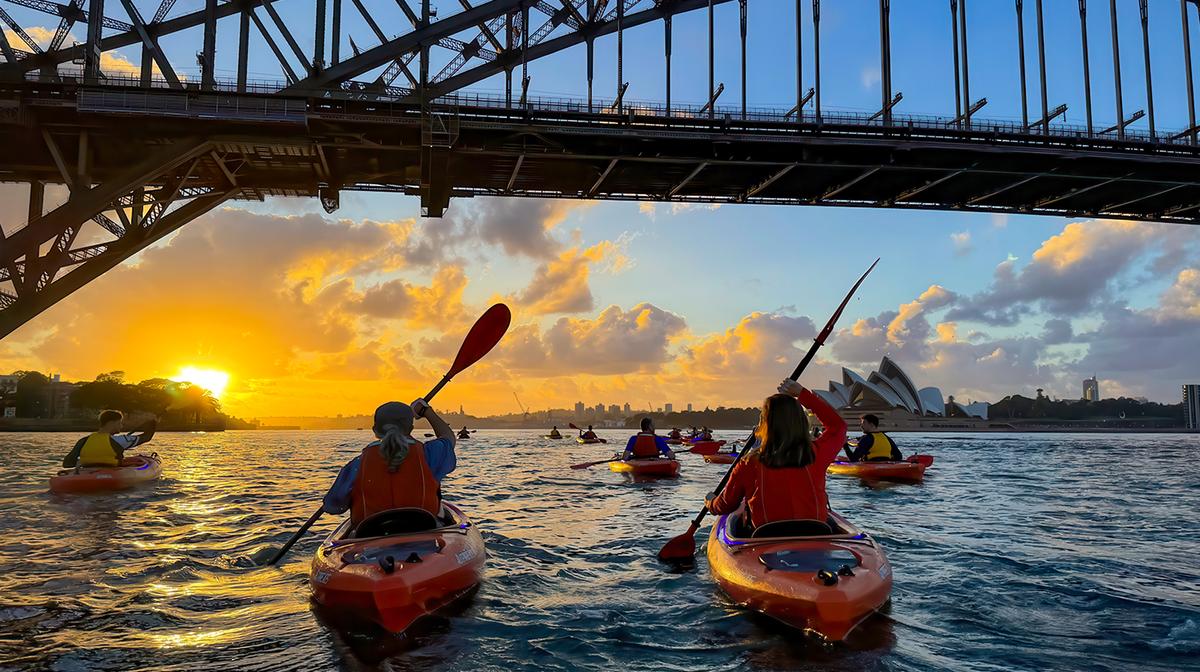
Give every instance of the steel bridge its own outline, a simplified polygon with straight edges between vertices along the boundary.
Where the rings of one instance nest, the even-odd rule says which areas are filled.
[[[822,105],[821,0],[760,0],[752,5],[795,24],[795,38],[782,57],[795,59],[795,78],[775,85],[796,94],[791,110],[749,108],[745,86],[748,0],[461,0],[449,11],[445,0],[350,0],[202,0],[203,10],[172,14],[174,0],[161,0],[149,21],[134,0],[0,0],[0,138],[0,181],[29,184],[27,225],[0,235],[0,338],[144,248],[230,199],[261,199],[274,195],[317,196],[330,213],[344,190],[389,191],[418,196],[425,216],[442,216],[452,198],[478,195],[702,202],[856,206],[1102,217],[1196,224],[1200,219],[1200,151],[1194,101],[1190,30],[1197,14],[1197,0],[1178,0],[1182,44],[1152,44],[1148,28],[1149,0],[1136,0],[1141,26],[1123,26],[1142,40],[1146,98],[1127,101],[1122,93],[1117,0],[1092,2],[1110,15],[1113,68],[1116,124],[1094,124],[1086,0],[1077,0],[1087,122],[1076,127],[1060,122],[1066,106],[1052,106],[1047,94],[1043,2],[1015,0],[1013,38],[1018,46],[1022,120],[1001,122],[985,119],[986,98],[972,99],[968,37],[971,22],[967,0],[948,0],[947,60],[953,57],[955,110],[939,117],[901,114],[892,82],[890,1],[878,0],[878,27],[864,21],[864,45],[878,40],[882,95],[875,113],[850,114]],[[708,13],[708,101],[701,106],[672,103],[672,20],[687,12]],[[665,86],[654,103],[626,99],[625,31],[650,23],[661,25]],[[586,50],[587,95],[576,100],[539,98],[529,94],[529,63],[572,48]],[[741,101],[722,105],[723,83],[715,82],[714,4],[739,7]],[[1155,124],[1152,57],[1178,59],[1182,52],[1187,82],[1166,83],[1186,90],[1186,128],[1163,130]],[[618,88],[608,96],[593,95],[596,43],[615,42]],[[236,32],[236,79],[216,77],[218,27]],[[251,80],[250,55],[268,53],[278,66],[279,82]],[[169,59],[164,43],[194,48],[198,78]],[[391,36],[380,27],[382,11],[403,19],[406,32]],[[47,15],[59,27],[39,41],[26,28]],[[46,185],[66,186],[65,203],[46,209]],[[470,87],[486,80],[505,84],[503,94],[486,95]],[[84,42],[66,45],[75,23],[87,30]],[[311,15],[302,40],[293,10]],[[1026,50],[1037,53],[1038,71],[1026,74]],[[1036,84],[1041,94],[1032,108],[1027,90]],[[1025,29],[1031,22],[1037,35],[1026,42]]]

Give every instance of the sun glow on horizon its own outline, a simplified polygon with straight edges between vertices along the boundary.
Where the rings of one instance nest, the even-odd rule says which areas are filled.
[[[208,369],[191,366],[185,366],[171,379],[181,382],[188,382],[201,387],[211,392],[214,397],[221,398],[230,380],[230,375],[226,372],[213,369]]]

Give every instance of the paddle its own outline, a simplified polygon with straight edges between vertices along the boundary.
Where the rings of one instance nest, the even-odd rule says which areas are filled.
[[[576,470],[589,468],[596,465],[603,464],[619,459],[620,455],[614,455],[612,457],[602,460],[571,465],[570,468]]]
[[[455,376],[481,359],[498,344],[510,325],[511,313],[508,307],[502,303],[491,306],[476,322],[468,332],[455,359],[446,374],[423,398],[427,402],[433,399],[440,390]],[[270,559],[266,564],[275,565],[313,524],[322,516],[324,510],[321,506],[313,514]]]
[[[694,536],[708,512],[707,506],[704,506],[692,521],[687,531],[669,541],[658,553],[659,560],[666,562],[692,561],[695,553],[695,543]],[[823,329],[817,336],[804,357],[789,377],[793,381],[797,380],[833,330],[837,321],[852,297],[861,284],[878,263],[877,259],[862,275],[850,290]],[[726,472],[713,492],[719,493],[723,490],[740,458],[746,452],[743,451]]]

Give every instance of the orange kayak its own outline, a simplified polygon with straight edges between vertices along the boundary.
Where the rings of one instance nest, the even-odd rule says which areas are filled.
[[[637,459],[625,461],[612,461],[608,463],[612,472],[627,473],[640,476],[657,476],[668,477],[677,476],[679,472],[679,462],[673,459],[651,458],[653,459]]]
[[[720,517],[711,533],[707,553],[712,575],[722,590],[739,605],[758,611],[788,625],[829,640],[840,641],[889,600],[892,583],[891,568],[883,550],[871,537],[831,511],[830,520],[837,528],[816,536],[758,537],[737,537],[730,527],[738,514]]]
[[[367,620],[395,633],[404,631],[415,621],[472,592],[481,581],[486,554],[482,536],[461,510],[449,504],[443,504],[454,521],[448,525],[427,515],[429,524],[411,526],[420,531],[358,539],[349,536],[349,520],[344,521],[323,543],[317,551],[311,566],[310,582],[315,600],[321,605],[352,619]]]
[[[80,467],[60,471],[57,475],[50,479],[50,491],[58,493],[90,493],[114,491],[127,489],[142,483],[154,481],[160,477],[162,470],[162,463],[156,452],[148,456],[138,455],[126,457],[120,467]]]
[[[703,457],[706,463],[727,464],[731,464],[737,459],[737,454],[729,452],[719,452],[712,454],[704,455]]]
[[[712,440],[708,441],[693,442],[689,451],[695,454],[706,455],[711,455],[717,453],[720,447],[727,443],[723,440],[719,441]]]
[[[889,480],[894,481],[917,482],[922,480],[927,466],[920,462],[904,461],[846,462],[834,461],[828,468],[828,473],[854,476],[868,480]]]

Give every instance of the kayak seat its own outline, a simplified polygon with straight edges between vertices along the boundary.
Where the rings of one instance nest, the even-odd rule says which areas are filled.
[[[356,538],[364,538],[395,535],[429,531],[443,526],[436,516],[421,508],[402,508],[382,512],[372,515],[361,522],[355,530],[352,536]]]
[[[823,536],[834,534],[833,530],[826,522],[808,519],[796,519],[771,522],[758,527],[751,534],[752,538]]]

